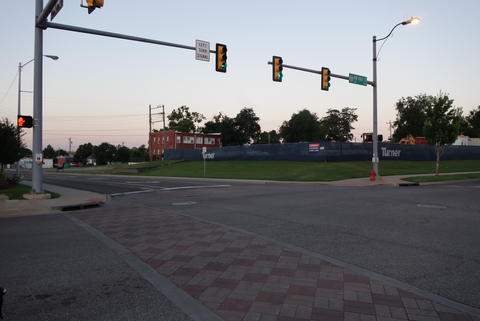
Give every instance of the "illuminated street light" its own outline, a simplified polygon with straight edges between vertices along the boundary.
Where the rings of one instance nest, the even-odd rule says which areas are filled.
[[[378,55],[376,47],[377,42],[385,40],[390,37],[393,32],[397,27],[401,25],[416,24],[421,20],[417,17],[413,17],[408,20],[399,23],[392,28],[388,35],[382,38],[378,39],[373,35],[373,138],[373,144],[372,148],[373,150],[372,157],[373,169],[377,175],[379,175],[378,164],[379,164],[378,149],[378,135],[377,112],[377,84],[378,86],[377,77],[377,61]]]

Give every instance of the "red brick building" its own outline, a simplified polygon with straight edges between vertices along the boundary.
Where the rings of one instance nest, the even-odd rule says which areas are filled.
[[[164,149],[202,149],[203,147],[212,148],[222,147],[221,137],[221,133],[210,133],[206,134],[200,133],[187,133],[177,132],[173,130],[163,130],[165,131],[151,132],[149,136],[149,153],[152,160],[163,159]]]

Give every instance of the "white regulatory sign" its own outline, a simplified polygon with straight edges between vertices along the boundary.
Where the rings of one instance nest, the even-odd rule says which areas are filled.
[[[200,40],[196,40],[196,57],[195,55],[196,60],[200,60],[209,62],[210,60],[210,46],[209,42]]]

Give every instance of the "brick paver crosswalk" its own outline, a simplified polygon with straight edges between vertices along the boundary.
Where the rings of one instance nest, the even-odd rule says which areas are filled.
[[[471,316],[390,285],[385,282],[369,278],[305,252],[251,234],[186,216],[170,214],[141,208],[134,210],[118,210],[114,213],[107,211],[98,211],[78,214],[77,217],[125,247],[173,283],[226,321],[384,321],[480,321],[479,317]]]

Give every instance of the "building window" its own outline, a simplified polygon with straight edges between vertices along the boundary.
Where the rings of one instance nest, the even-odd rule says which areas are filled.
[[[205,137],[205,144],[207,145],[211,145],[215,143],[215,139],[210,137]]]
[[[196,144],[203,144],[203,137],[196,137]]]
[[[194,142],[194,138],[191,136],[184,136],[183,139],[183,143],[188,144],[193,144]]]
[[[181,137],[180,136],[176,136],[176,141],[177,143],[181,143]]]

